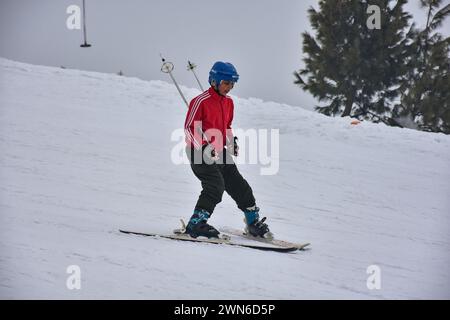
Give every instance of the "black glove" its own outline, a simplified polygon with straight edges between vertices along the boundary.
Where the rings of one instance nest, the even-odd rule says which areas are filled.
[[[234,156],[238,156],[239,152],[239,147],[237,143],[238,139],[238,137],[234,136],[233,139],[233,141],[227,145],[227,150],[230,154]]]
[[[203,147],[203,158],[206,163],[210,164],[219,159],[219,157],[218,152],[217,152],[212,144],[209,143]]]

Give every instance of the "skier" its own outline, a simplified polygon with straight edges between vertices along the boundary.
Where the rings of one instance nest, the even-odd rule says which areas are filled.
[[[202,236],[216,239],[219,235],[219,231],[207,223],[213,212],[216,205],[221,202],[224,190],[230,195],[244,214],[247,232],[253,236],[264,237],[269,231],[268,225],[264,222],[266,218],[259,220],[259,209],[256,205],[252,190],[249,184],[241,175],[231,156],[238,156],[237,138],[233,136],[231,128],[233,117],[234,107],[233,100],[227,95],[232,89],[239,78],[238,74],[234,66],[230,63],[218,61],[213,66],[209,74],[209,83],[211,87],[190,102],[185,122],[186,150],[194,175],[201,181],[202,189],[193,213],[186,228],[186,233],[195,238]]]

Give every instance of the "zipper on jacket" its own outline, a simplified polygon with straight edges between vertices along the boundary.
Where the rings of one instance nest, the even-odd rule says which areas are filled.
[[[223,137],[222,144],[226,144],[226,133],[224,121],[224,116],[223,105],[222,103],[223,99],[221,96],[220,104],[222,116],[222,134],[225,133],[225,136]],[[225,142],[223,141],[225,138]]]

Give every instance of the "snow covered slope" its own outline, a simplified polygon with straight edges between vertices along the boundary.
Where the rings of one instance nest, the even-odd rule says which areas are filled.
[[[354,298],[358,299],[397,298],[450,298],[450,136],[389,127],[367,123],[352,127],[348,118],[330,118],[295,107],[253,99],[235,99],[236,106],[234,127],[262,129],[280,128],[280,149],[279,170],[276,175],[260,175],[261,164],[240,165],[240,170],[253,187],[257,201],[274,234],[287,240],[313,243],[310,251],[284,254],[224,246],[180,242],[119,234],[118,228],[168,232],[179,225],[179,218],[189,219],[200,188],[188,165],[176,165],[171,160],[171,152],[177,142],[171,140],[171,133],[182,128],[186,110],[174,86],[166,82],[142,80],[98,73],[36,66],[0,59],[0,298],[27,298],[250,299]],[[228,196],[222,201],[210,221],[215,226],[243,227],[242,215]],[[80,266],[81,274],[81,290],[69,290],[66,285],[68,277],[67,268],[72,265]],[[381,289],[369,290],[367,267],[377,265],[380,271]],[[199,94],[198,90],[182,87],[189,99]]]

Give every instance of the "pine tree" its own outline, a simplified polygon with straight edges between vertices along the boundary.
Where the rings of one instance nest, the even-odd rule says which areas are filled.
[[[413,40],[409,47],[408,71],[401,88],[402,94],[400,103],[394,108],[393,113],[398,122],[405,122],[412,123],[421,130],[450,133],[450,58],[450,37],[444,38],[436,30],[450,13],[450,4],[438,10],[442,2],[441,0],[421,0],[421,5],[427,12],[427,21],[424,30],[419,30],[413,25],[408,35]]]
[[[407,40],[405,36],[405,31],[411,16],[404,11],[403,7],[407,0],[371,0],[370,4],[366,1],[356,0],[319,0],[319,12],[312,8],[308,9],[311,25],[315,32],[315,36],[303,32],[303,47],[305,68],[294,73],[296,79],[295,83],[309,92],[321,102],[325,102],[326,106],[317,106],[316,110],[327,115],[350,116],[361,119],[369,119],[376,122],[381,121],[392,124],[390,117],[394,99],[398,96],[398,89],[400,81],[407,70],[405,60]],[[369,5],[375,5],[379,6],[381,13],[381,29],[369,29],[366,24],[369,15],[367,9]]]

